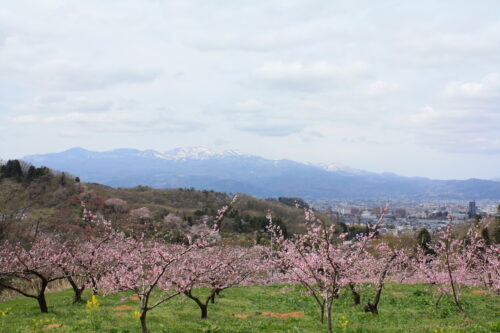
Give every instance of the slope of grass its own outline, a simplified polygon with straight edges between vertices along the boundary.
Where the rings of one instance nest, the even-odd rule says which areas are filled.
[[[188,299],[180,296],[150,312],[148,316],[149,328],[154,332],[203,332],[207,333],[214,332],[288,332],[292,333],[309,332],[325,332],[327,327],[319,322],[317,307],[312,298],[302,294],[300,286],[275,285],[271,286],[237,287],[224,291],[216,303],[209,306],[208,320],[199,320],[200,313],[195,303]],[[340,298],[335,301],[334,310],[335,331],[341,332],[500,332],[500,304],[497,296],[485,293],[479,289],[466,289],[463,294],[463,303],[470,319],[465,319],[456,309],[449,299],[444,299],[436,311],[433,297],[424,285],[411,285],[389,284],[384,292],[382,301],[379,307],[380,314],[376,316],[362,311],[362,306],[354,306],[349,293],[343,292]],[[40,314],[35,300],[20,298],[0,303],[0,332],[10,333],[21,332],[107,332],[111,333],[140,332],[139,320],[133,314],[138,310],[139,302],[130,298],[131,293],[121,293],[104,297],[98,297],[101,305],[98,309],[90,310],[83,305],[71,305],[71,290],[48,294],[49,314]],[[261,315],[266,312],[279,313],[301,312],[304,316],[283,318]],[[370,294],[369,290],[364,292],[362,303],[366,302],[367,298]],[[56,327],[47,330],[48,324]],[[8,313],[2,316],[7,309]]]

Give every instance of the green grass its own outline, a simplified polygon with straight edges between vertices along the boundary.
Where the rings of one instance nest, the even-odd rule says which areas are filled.
[[[184,297],[178,297],[149,312],[148,319],[149,328],[154,332],[203,332],[207,333],[216,332],[288,332],[292,333],[309,332],[326,332],[326,326],[319,323],[318,316],[318,308],[311,297],[301,295],[301,288],[297,286],[273,285],[275,286],[237,287],[226,290],[209,308],[207,320],[199,320],[200,311],[194,302]],[[443,299],[437,311],[434,306],[434,298],[423,285],[388,284],[382,295],[378,316],[363,312],[362,306],[354,306],[349,293],[345,290],[339,299],[334,302],[335,332],[436,332],[500,332],[500,304],[497,296],[482,293],[474,289],[465,289],[462,296],[463,304],[470,318],[466,319],[457,311],[450,298]],[[11,309],[9,314],[0,318],[0,332],[10,333],[21,332],[107,332],[111,333],[140,332],[139,320],[132,315],[138,308],[138,302],[129,299],[130,293],[122,293],[99,298],[102,307],[90,313],[84,305],[71,305],[72,292],[69,290],[47,295],[50,314],[40,314],[35,299],[20,298],[0,303],[0,312]],[[292,312],[303,312],[303,317],[282,319],[260,315],[261,312],[287,313]],[[341,316],[345,316],[349,322],[345,329],[339,323]],[[49,330],[42,330],[48,324],[63,324],[59,327]],[[128,310],[114,310],[113,307],[127,305],[133,307]],[[372,292],[368,290],[363,292],[362,305]],[[249,318],[236,318],[233,314],[246,314]],[[90,294],[84,294],[88,300]]]

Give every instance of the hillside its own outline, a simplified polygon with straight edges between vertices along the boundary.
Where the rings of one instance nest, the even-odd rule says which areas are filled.
[[[222,153],[214,153],[202,148],[178,149],[164,153],[148,150],[121,149],[103,152],[94,152],[79,148],[74,148],[60,153],[26,156],[26,160],[38,166],[44,165],[57,170],[64,170],[78,175],[85,181],[99,183],[114,187],[130,187],[145,185],[155,188],[191,188],[224,192],[243,192],[260,198],[279,197],[302,197],[309,200],[316,199],[426,199],[460,199],[464,200],[495,199],[500,198],[500,182],[476,179],[462,180],[437,180],[419,177],[404,177],[387,173],[378,174],[346,167],[330,166],[317,166],[286,160],[271,160],[260,157],[241,154],[230,151]]]
[[[155,189],[145,186],[139,186],[132,188],[115,188],[95,183],[84,183],[67,173],[58,173],[47,169],[43,175],[35,179],[27,180],[25,171],[21,177],[0,177],[0,215],[2,219],[0,226],[0,238],[20,234],[34,232],[38,230],[68,234],[78,233],[81,222],[81,202],[85,202],[88,208],[104,216],[126,232],[145,232],[175,242],[180,235],[216,215],[217,210],[231,201],[232,196],[227,193],[178,188],[174,189]],[[237,200],[222,223],[222,235],[230,241],[253,242],[267,237],[264,229],[267,224],[266,215],[268,211],[272,212],[275,222],[293,233],[302,231],[303,221],[303,210],[293,207],[293,200],[289,200],[291,207],[275,200],[264,200],[240,193]]]

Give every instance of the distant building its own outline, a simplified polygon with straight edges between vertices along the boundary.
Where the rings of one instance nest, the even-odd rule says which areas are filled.
[[[394,216],[397,218],[406,218],[407,216],[407,214],[406,209],[402,208],[396,208],[394,212]]]
[[[468,207],[467,214],[468,218],[473,218],[477,215],[477,211],[476,202],[474,201],[470,201],[468,205]]]
[[[362,211],[358,208],[353,207],[352,209],[351,207],[351,211],[350,209],[352,215],[357,215],[361,214]]]

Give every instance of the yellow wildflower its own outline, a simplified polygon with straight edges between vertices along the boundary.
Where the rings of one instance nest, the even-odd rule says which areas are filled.
[[[338,321],[341,327],[346,328],[349,323],[349,321],[346,316],[341,316],[340,320]]]
[[[0,312],[0,317],[5,317],[11,313],[11,308],[6,308],[5,310],[1,311]]]
[[[100,303],[95,295],[92,295],[91,300],[87,301],[86,306],[87,308],[91,309],[95,309],[100,307]]]

